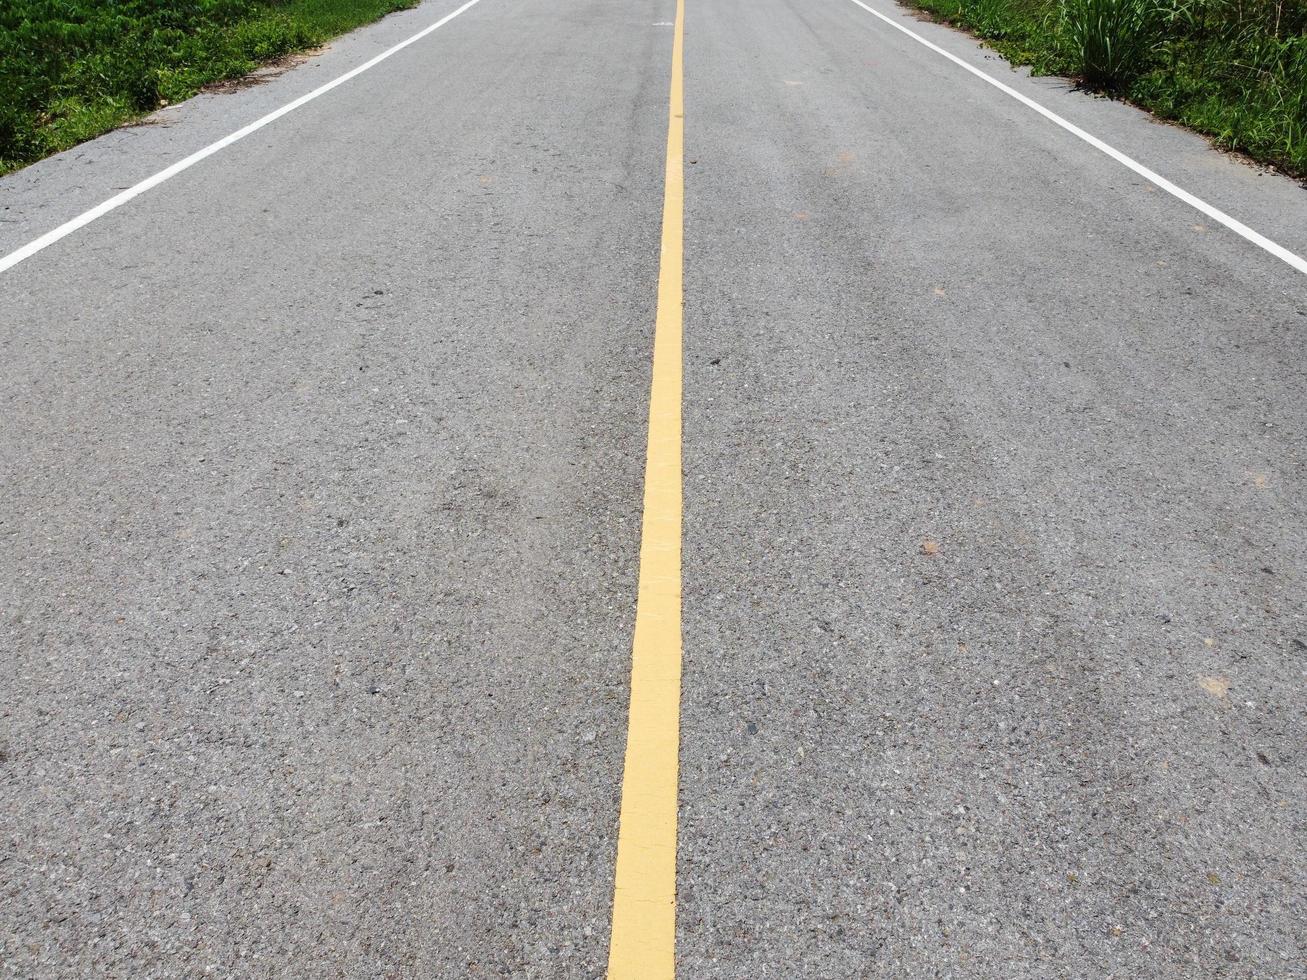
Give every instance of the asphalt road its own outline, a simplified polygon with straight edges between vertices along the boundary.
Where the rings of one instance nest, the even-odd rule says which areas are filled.
[[[482,0],[436,32],[0,274],[0,976],[18,978],[598,978],[607,966],[638,566],[675,8],[669,0]],[[848,0],[686,0],[685,47],[683,646],[676,957],[682,978],[1284,978],[1307,976],[1307,277]],[[1,255],[418,32],[458,5],[430,0],[343,39],[266,84],[198,99],[0,180]],[[967,38],[874,0],[869,4],[1298,254],[1307,256],[1307,192],[1130,109],[1014,72]]]

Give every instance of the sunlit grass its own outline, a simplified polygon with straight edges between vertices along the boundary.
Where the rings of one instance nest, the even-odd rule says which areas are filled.
[[[262,63],[312,46],[392,11],[412,6],[417,0],[0,0],[0,173],[4,173],[95,136],[169,103],[188,98],[208,83],[242,76]]]

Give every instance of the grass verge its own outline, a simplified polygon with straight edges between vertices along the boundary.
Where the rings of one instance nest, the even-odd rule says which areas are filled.
[[[161,106],[190,97],[206,84],[242,76],[264,63],[309,48],[395,10],[413,6],[418,0],[0,0],[0,175],[146,115]]]
[[[1028,65],[1038,74],[1058,74],[1075,78],[1087,88],[1121,98],[1213,138],[1219,146],[1238,151],[1299,178],[1307,178],[1307,0],[905,0],[910,5],[975,34],[1014,63]]]

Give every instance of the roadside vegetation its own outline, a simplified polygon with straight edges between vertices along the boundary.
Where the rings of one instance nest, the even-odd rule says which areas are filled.
[[[1014,62],[1031,66],[1037,73],[1069,75],[1090,89],[1124,99],[1211,136],[1219,144],[1299,177],[1307,177],[1307,0],[907,0],[911,5],[972,32]]]
[[[0,175],[74,145],[170,103],[190,97],[206,84],[245,75],[261,64],[321,44],[329,38],[395,10],[413,6],[416,0],[0,0]]]

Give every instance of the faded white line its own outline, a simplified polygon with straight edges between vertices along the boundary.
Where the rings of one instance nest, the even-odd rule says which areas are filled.
[[[1250,228],[1219,209],[1211,205],[1035,101],[923,37],[892,18],[874,9],[861,0],[850,1],[887,24],[1003,92],[1128,168],[1153,184],[1286,263],[1301,273],[1307,274],[1307,260]]]
[[[149,177],[10,253],[0,259],[0,273],[5,271],[99,218],[227,147],[361,74],[430,34],[475,5],[480,0],[470,0],[422,30],[351,70]]]

